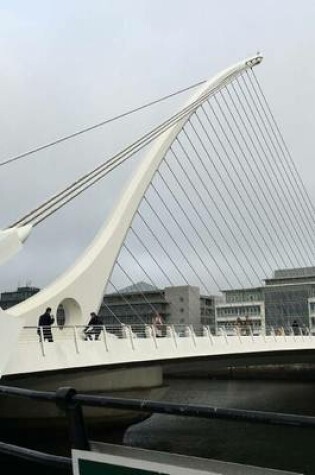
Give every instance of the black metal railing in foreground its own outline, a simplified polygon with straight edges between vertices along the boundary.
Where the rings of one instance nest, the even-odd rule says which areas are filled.
[[[118,398],[96,395],[80,394],[72,387],[61,387],[55,392],[48,392],[24,389],[15,387],[0,386],[0,405],[2,395],[54,402],[59,408],[63,410],[68,421],[69,431],[69,440],[72,448],[82,450],[91,450],[83,416],[82,406],[105,408],[112,408],[122,410],[135,410],[139,412],[154,413],[192,417],[245,421],[253,423],[257,423],[310,428],[315,428],[315,417],[292,414],[267,412],[199,405],[187,405],[154,401]],[[62,456],[54,455],[7,443],[0,441],[0,453],[59,468],[71,470],[71,458]]]

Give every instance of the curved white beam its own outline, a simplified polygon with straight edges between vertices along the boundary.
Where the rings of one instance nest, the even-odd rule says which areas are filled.
[[[166,153],[189,118],[200,105],[200,100],[206,101],[211,92],[221,87],[241,72],[258,64],[262,61],[262,56],[253,56],[227,69],[204,84],[193,96],[189,101],[186,107],[199,100],[195,107],[185,116],[160,136],[155,142],[145,159],[141,163],[123,193],[117,205],[113,210],[107,222],[85,252],[72,267],[50,285],[34,296],[9,310],[10,315],[25,316],[28,324],[36,324],[38,316],[46,306],[52,307],[54,311],[61,302],[66,301],[79,303],[72,308],[81,309],[81,315],[79,311],[71,314],[68,323],[79,323],[87,318],[90,312],[99,308],[109,278],[118,255],[134,216],[151,181]]]
[[[19,228],[15,227],[0,231],[0,265],[1,265],[11,258],[22,249],[24,242],[30,234],[32,230],[32,225],[27,225]]]

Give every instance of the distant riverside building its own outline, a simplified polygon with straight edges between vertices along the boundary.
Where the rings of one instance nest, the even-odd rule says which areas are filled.
[[[250,322],[253,333],[260,333],[261,330],[264,331],[265,325],[265,308],[263,290],[260,286],[255,288],[249,288],[229,290],[223,291],[224,301],[216,306],[215,318],[216,324],[216,330],[223,327],[233,333],[236,326],[239,321],[243,322],[248,321]]]
[[[29,298],[38,292],[39,292],[40,289],[36,287],[26,286],[22,286],[24,287],[18,287],[16,290],[3,292],[1,293],[0,302],[0,307],[4,310],[16,305]]]
[[[188,285],[180,286],[172,286],[161,289],[147,283],[141,282],[104,296],[99,312],[106,324],[120,324],[151,323],[153,314],[159,312],[167,323],[197,324],[208,325],[213,328],[224,327],[233,327],[239,318],[244,321],[248,317],[254,331],[264,328],[291,327],[294,321],[298,322],[300,327],[309,327],[315,335],[315,267],[304,267],[306,268],[282,269],[275,270],[272,277],[264,280],[265,284],[260,287],[224,290],[221,297],[216,295],[201,295],[198,287]],[[4,310],[16,305],[39,292],[40,288],[29,286],[22,286],[13,291],[6,291],[1,293],[0,306]],[[64,312],[60,305],[57,311],[57,323],[62,326],[64,322]]]
[[[200,324],[214,325],[216,296],[200,296],[200,292],[198,287],[188,285],[167,287],[163,289],[158,288],[143,282],[122,289],[118,292],[104,295],[102,304],[99,312],[106,324],[117,324],[120,322],[127,324],[131,324],[144,323],[151,324],[154,313],[158,312],[167,323]]]
[[[17,290],[11,291],[2,292],[0,298],[0,306],[3,310],[8,309],[13,306],[18,304],[31,297],[40,291],[40,288],[28,286],[24,286],[22,287],[18,287]],[[57,310],[57,322],[56,322],[59,326],[63,326],[65,321],[64,309],[61,304]]]
[[[300,327],[310,327],[315,333],[315,267],[305,267],[307,268],[284,269],[275,270],[272,278],[264,279],[265,285],[260,287],[234,290],[227,290],[222,292],[224,296],[224,303],[216,306],[216,326],[234,326],[239,318],[243,320],[248,317],[256,328],[263,327],[270,328],[291,327],[294,321],[298,323]]]
[[[310,326],[310,315],[309,310],[311,301],[315,296],[315,267],[300,268],[283,270],[275,270],[273,278],[265,280],[265,285],[264,289],[266,313],[266,324],[277,326],[291,326],[294,320],[298,322],[300,326]]]

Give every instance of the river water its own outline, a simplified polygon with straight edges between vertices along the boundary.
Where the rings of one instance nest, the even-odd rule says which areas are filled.
[[[124,444],[137,447],[222,460],[298,472],[307,475],[315,475],[315,430],[307,428],[285,427],[236,421],[205,419],[157,414],[140,423],[132,426],[125,433]],[[169,387],[163,399],[167,402],[210,405],[225,407],[309,415],[315,416],[315,383],[311,381],[235,380],[193,379],[171,379],[166,381]],[[5,465],[16,473],[29,469],[33,475],[41,474],[52,475],[65,473],[64,471],[46,468],[40,465],[15,460],[10,457],[0,456],[1,468]],[[61,442],[57,434],[47,432],[38,439],[28,437],[27,446],[53,452],[54,445],[57,449]],[[102,440],[102,434],[98,434],[98,440]],[[104,433],[104,440],[108,439]]]

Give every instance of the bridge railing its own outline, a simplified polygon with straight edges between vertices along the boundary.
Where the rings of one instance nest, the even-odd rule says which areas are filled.
[[[253,338],[271,336],[275,341],[279,341],[283,337],[292,336],[296,338],[312,336],[309,327],[300,327],[286,326],[277,327],[269,326],[254,327],[250,325],[229,324],[227,325],[208,326],[199,324],[195,325],[177,324],[161,325],[159,326],[143,324],[134,324],[130,325],[118,324],[102,325],[94,327],[87,327],[86,325],[41,327],[29,326],[24,327],[21,333],[20,342],[23,343],[37,342],[43,346],[46,342],[55,341],[71,341],[78,351],[79,346],[86,342],[98,341],[106,345],[109,342],[124,339],[132,341],[136,339],[154,339],[163,337],[167,339],[188,338],[193,340],[204,337],[225,339],[236,336],[240,338],[247,337]]]

